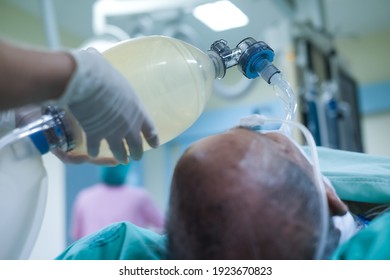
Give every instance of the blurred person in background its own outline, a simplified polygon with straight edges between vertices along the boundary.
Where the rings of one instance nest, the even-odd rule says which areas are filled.
[[[95,184],[80,191],[77,196],[73,208],[71,230],[71,236],[73,240],[77,240],[85,236],[95,232],[112,223],[126,221],[130,222],[137,226],[149,229],[161,233],[164,225],[164,216],[155,203],[149,192],[143,188],[127,184],[127,179],[128,173],[131,167],[131,163],[126,165],[120,165],[101,168],[101,183]]]

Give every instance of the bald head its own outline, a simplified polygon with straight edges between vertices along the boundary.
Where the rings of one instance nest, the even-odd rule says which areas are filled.
[[[169,251],[174,259],[309,259],[313,257],[318,236],[319,205],[318,196],[312,180],[311,168],[295,146],[282,135],[276,134],[263,135],[241,128],[236,128],[225,133],[209,137],[195,143],[186,151],[177,164],[172,181],[168,227]]]

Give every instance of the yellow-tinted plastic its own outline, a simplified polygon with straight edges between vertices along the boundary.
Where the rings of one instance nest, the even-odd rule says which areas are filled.
[[[215,69],[213,63],[207,54],[191,45],[179,40],[163,36],[148,36],[124,41],[103,52],[103,56],[118,70],[127,78],[139,96],[146,109],[151,116],[157,128],[161,144],[168,142],[183,132],[193,124],[201,114],[212,91],[215,77]],[[106,143],[102,143],[99,157],[112,157]],[[78,147],[74,152],[85,152],[85,144]],[[150,149],[149,145],[144,141],[144,150]]]

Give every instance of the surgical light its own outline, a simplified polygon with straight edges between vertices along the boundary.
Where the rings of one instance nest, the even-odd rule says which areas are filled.
[[[223,0],[198,6],[193,10],[193,14],[195,18],[202,22],[210,28],[215,31],[222,31],[240,27],[247,25],[249,22],[249,18],[236,6],[232,2]]]

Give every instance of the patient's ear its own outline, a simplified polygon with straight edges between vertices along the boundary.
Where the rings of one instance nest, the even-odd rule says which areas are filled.
[[[345,214],[348,210],[348,209],[347,205],[343,202],[341,200],[333,189],[325,179],[324,181],[325,189],[330,213],[332,216],[336,215],[337,216],[341,216]]]

